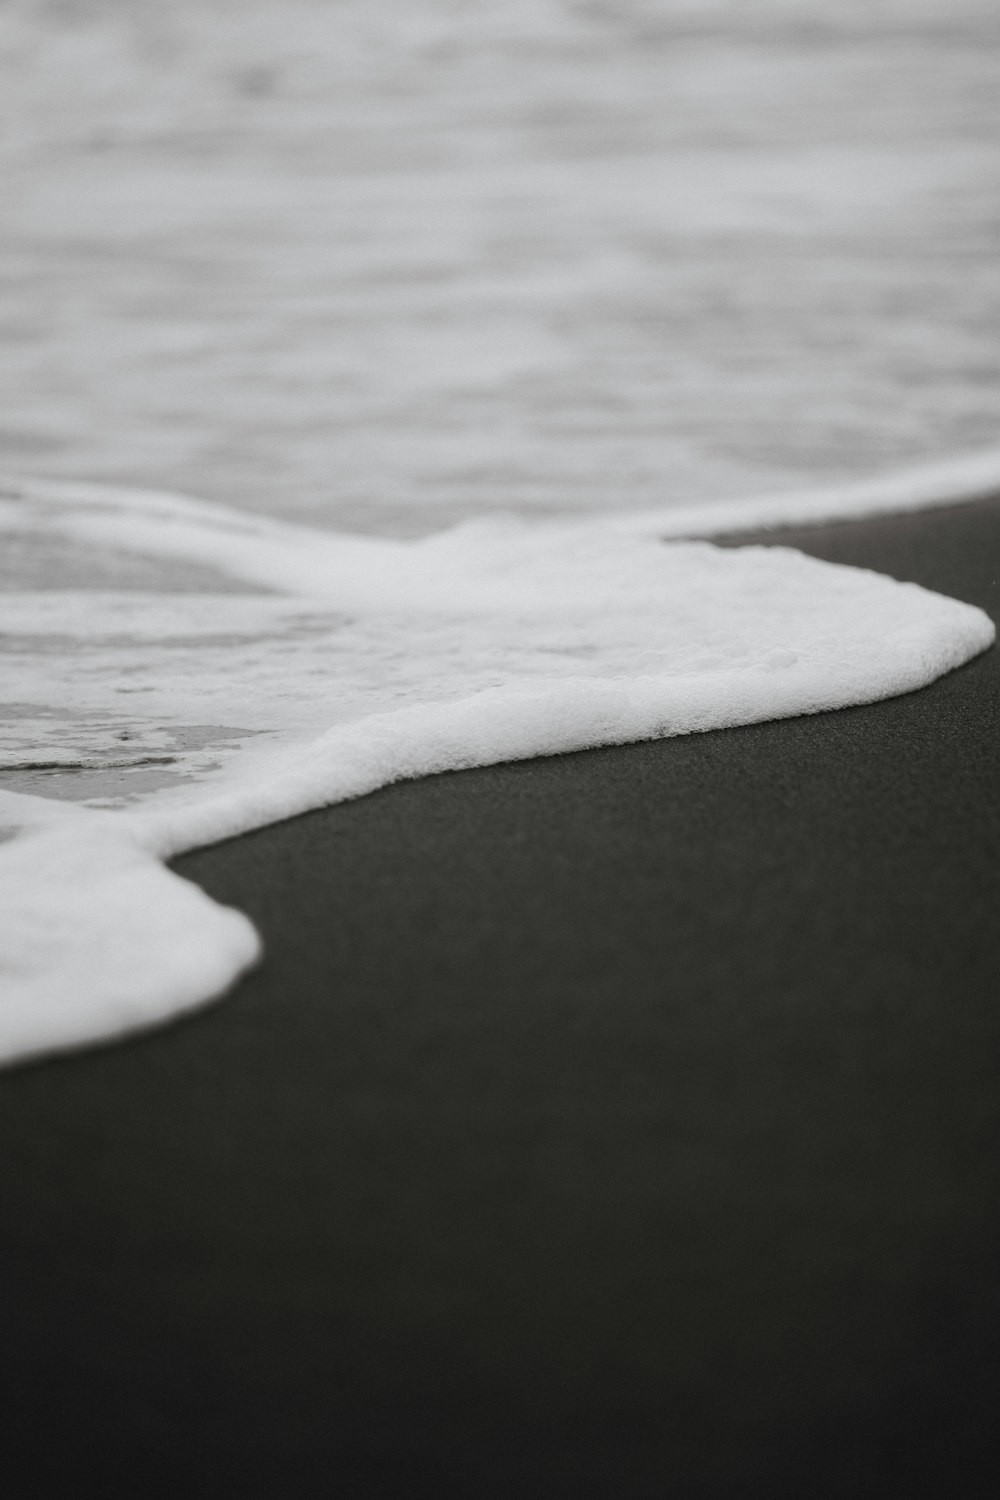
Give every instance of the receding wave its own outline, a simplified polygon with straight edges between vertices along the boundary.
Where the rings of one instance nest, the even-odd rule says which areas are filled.
[[[253,516],[176,495],[84,485],[9,480],[0,507],[0,526],[9,534],[72,542],[82,556],[167,558],[197,567],[201,590],[21,589],[0,596],[9,704],[0,722],[0,819],[6,838],[0,851],[0,903],[5,915],[0,1057],[12,1059],[121,1034],[166,1020],[223,992],[261,952],[253,926],[165,868],[163,861],[185,850],[406,778],[507,760],[719,728],[873,701],[920,687],[985,649],[995,637],[992,622],[974,607],[869,572],[816,561],[785,547],[720,548],[709,541],[664,538],[952,503],[1000,488],[1000,456],[989,454],[862,484],[711,508],[561,522],[481,518],[413,542],[333,533]],[[17,781],[32,768],[62,783],[54,797]],[[221,579],[218,593],[204,588],[212,569]]]

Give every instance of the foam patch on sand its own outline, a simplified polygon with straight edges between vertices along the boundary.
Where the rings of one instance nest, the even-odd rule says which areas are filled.
[[[11,592],[2,598],[0,619],[10,665],[0,743],[6,790],[0,794],[0,909],[5,913],[0,973],[0,1057],[9,1060],[120,1035],[168,1019],[223,992],[259,955],[259,941],[245,917],[220,908],[160,863],[180,852],[405,778],[507,760],[726,727],[873,701],[921,687],[991,645],[994,626],[979,609],[867,571],[827,564],[782,547],[719,549],[707,541],[659,541],[685,514],[544,524],[505,519],[471,522],[418,542],[340,535],[285,524],[172,495],[31,482],[7,484],[0,507],[0,527],[115,553],[182,559],[245,582],[248,593]],[[946,472],[895,478],[834,493],[756,503],[738,518],[749,525],[927,505],[994,489],[995,454]],[[54,801],[24,777],[58,775],[61,799],[72,795],[74,771],[118,777],[118,794]],[[712,524],[731,531],[734,517],[712,510]]]
[[[22,1057],[134,1032],[176,1016],[224,989],[259,956],[259,939],[246,917],[218,905],[195,886],[172,873],[124,829],[96,814],[59,820],[0,846],[0,905],[4,911],[3,1002],[0,1006],[0,1058]]]

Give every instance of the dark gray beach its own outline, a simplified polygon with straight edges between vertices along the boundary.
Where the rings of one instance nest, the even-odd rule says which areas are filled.
[[[992,651],[918,694],[833,714],[454,774],[404,785],[184,857],[176,867],[259,923],[268,959],[225,1003],[148,1038],[6,1073],[0,1081],[5,1428],[0,1464],[8,1500],[56,1494],[451,1497],[790,1497],[994,1494],[1000,1390],[1000,1094],[998,1090],[998,656]],[[918,582],[998,612],[1000,500],[947,511],[775,534],[772,540]]]

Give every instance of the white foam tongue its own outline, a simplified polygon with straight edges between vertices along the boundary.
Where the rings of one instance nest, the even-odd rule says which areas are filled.
[[[0,861],[0,909],[4,934],[0,951],[0,1057],[10,1060],[116,1036],[156,1025],[220,995],[258,956],[261,944],[248,918],[213,901],[197,887],[173,873],[137,842],[126,821],[85,814],[26,832],[3,845]]]
[[[277,524],[258,536],[249,522],[192,501],[117,502],[102,491],[97,516],[109,541],[120,523],[132,547],[177,547],[194,560],[219,560],[233,547],[240,570],[274,569],[273,582],[291,593],[239,599],[10,594],[3,622],[14,646],[7,688],[14,709],[45,696],[50,716],[5,724],[14,760],[43,736],[67,766],[97,725],[116,726],[127,701],[131,744],[171,739],[174,787],[157,786],[120,811],[87,810],[35,797],[0,796],[0,819],[19,834],[0,848],[0,1061],[99,1040],[154,1025],[219,995],[258,956],[259,942],[248,920],[219,906],[159,862],[181,852],[406,778],[505,760],[720,728],[874,701],[921,687],[990,646],[995,628],[980,609],[868,571],[826,564],[786,548],[725,548],[612,534],[603,524],[476,523],[422,543],[381,546],[327,535],[315,548]],[[184,757],[184,726],[213,724],[249,727],[212,765]],[[76,514],[77,500],[42,505],[46,522]],[[69,618],[76,650],[64,648]],[[253,548],[236,547],[249,528]],[[88,490],[78,504],[98,505]]]

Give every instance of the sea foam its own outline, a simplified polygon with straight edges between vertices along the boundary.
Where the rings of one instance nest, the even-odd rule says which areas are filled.
[[[136,555],[218,570],[219,591],[27,590],[0,595],[0,622],[7,645],[6,707],[1,727],[0,908],[4,914],[0,1058],[26,1057],[146,1028],[221,994],[259,956],[260,942],[247,919],[216,904],[161,863],[180,852],[399,780],[501,761],[720,728],[869,702],[923,686],[991,645],[994,625],[975,607],[863,570],[826,564],[784,547],[720,548],[705,540],[662,541],[707,526],[705,509],[547,523],[501,517],[472,521],[416,542],[337,534],[261,518],[176,495],[34,481],[7,483],[0,499],[0,526],[10,537],[70,540],[83,557]],[[863,485],[710,510],[716,531],[914,507],[975,496],[999,486],[996,454]]]

